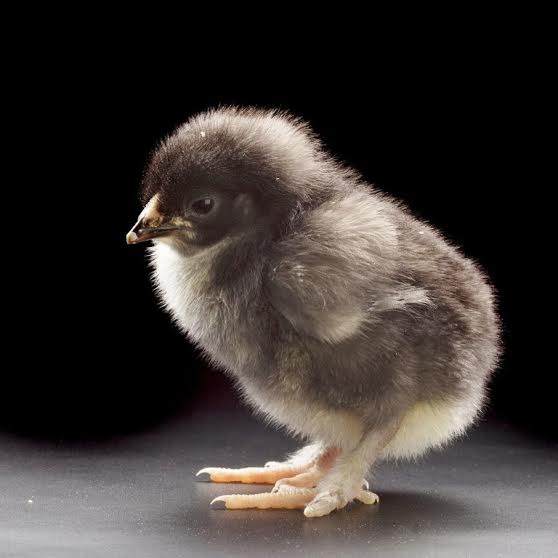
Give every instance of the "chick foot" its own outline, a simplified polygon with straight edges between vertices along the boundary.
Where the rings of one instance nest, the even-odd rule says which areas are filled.
[[[354,497],[349,499],[345,498],[339,493],[332,491],[319,493],[317,488],[304,488],[283,484],[275,492],[246,495],[238,494],[218,496],[211,503],[211,509],[218,510],[251,509],[303,509],[306,517],[318,517],[326,515],[336,509],[342,509],[351,499],[356,499],[365,504],[376,504],[379,500],[377,495],[364,489],[359,490]]]
[[[249,495],[235,494],[219,496],[211,502],[211,509],[304,509],[307,517],[318,517],[345,506],[347,502],[356,499],[368,504],[376,503],[379,497],[368,491],[368,483],[364,478],[355,493],[347,496],[329,480],[326,488],[315,488],[325,475],[332,469],[339,455],[338,448],[326,448],[310,460],[305,456],[298,455],[286,462],[269,462],[263,467],[250,467],[238,469],[212,468],[204,468],[197,473],[197,479],[202,481],[253,483],[267,483],[276,485],[270,493],[251,494]]]

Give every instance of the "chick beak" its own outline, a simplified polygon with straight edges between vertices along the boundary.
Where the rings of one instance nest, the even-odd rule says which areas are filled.
[[[168,224],[162,224],[156,227],[151,227],[147,226],[140,220],[139,220],[130,231],[126,234],[126,242],[129,244],[135,244],[147,241],[152,239],[170,235],[174,232],[184,228]]]
[[[173,232],[184,229],[186,225],[179,225],[174,222],[170,222],[159,212],[157,196],[154,196],[148,203],[140,214],[137,221],[133,227],[126,235],[126,242],[129,244],[135,244],[156,238],[172,235]]]

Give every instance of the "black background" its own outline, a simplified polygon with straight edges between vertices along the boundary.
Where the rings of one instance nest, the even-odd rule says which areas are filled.
[[[417,214],[435,225],[485,268],[497,289],[504,328],[505,356],[493,382],[487,416],[506,420],[537,435],[556,436],[552,366],[545,359],[544,331],[550,328],[533,311],[545,306],[552,279],[543,277],[536,228],[552,177],[539,175],[539,157],[544,157],[545,91],[536,57],[524,57],[521,48],[494,44],[452,46],[440,43],[429,50],[408,49],[393,61],[362,47],[337,59],[318,48],[302,60],[299,55],[271,59],[255,45],[251,55],[226,56],[226,49],[202,62],[192,50],[176,65],[165,65],[161,50],[151,58],[131,57],[127,49],[73,51],[71,42],[50,52],[35,51],[32,64],[20,63],[7,87],[11,101],[4,107],[8,146],[4,153],[5,191],[16,196],[3,207],[14,223],[4,232],[5,318],[2,427],[11,432],[48,439],[97,438],[144,430],[200,404],[232,409],[238,404],[227,380],[208,368],[161,311],[150,285],[143,246],[127,246],[123,239],[141,209],[136,195],[145,162],[156,143],[192,114],[223,103],[284,108],[310,121],[331,151],[385,191],[404,200]]]

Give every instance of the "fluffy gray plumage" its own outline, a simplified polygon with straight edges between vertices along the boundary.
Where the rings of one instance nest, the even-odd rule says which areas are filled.
[[[277,111],[219,109],[191,118],[157,149],[144,176],[143,201],[156,200],[163,219],[188,224],[155,242],[151,254],[157,290],[175,321],[212,361],[233,376],[248,402],[271,420],[306,438],[350,453],[374,432],[385,432],[384,441],[367,457],[368,463],[381,456],[413,456],[453,438],[475,419],[483,403],[487,383],[499,355],[499,330],[492,291],[480,268],[446,241],[434,228],[414,217],[405,206],[365,183],[357,173],[340,165],[324,149],[305,123]],[[213,200],[209,214],[197,215],[190,202],[200,198]]]

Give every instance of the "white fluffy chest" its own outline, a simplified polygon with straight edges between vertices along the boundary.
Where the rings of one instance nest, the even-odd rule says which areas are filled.
[[[211,267],[220,246],[212,247],[195,256],[185,257],[168,244],[157,243],[152,250],[152,261],[157,291],[165,306],[179,326],[193,342],[200,346],[215,364],[229,371],[236,372],[247,366],[257,364],[258,354],[256,339],[245,330],[249,327],[249,320],[240,316],[238,304],[231,297],[231,293],[218,289],[212,283]],[[245,341],[250,337],[250,343]]]
[[[209,280],[209,272],[208,255],[202,254],[186,258],[171,246],[165,243],[156,243],[153,247],[151,253],[156,289],[166,308],[171,314],[178,325],[196,341],[203,339],[212,321],[221,310],[221,305],[218,297],[206,295],[206,286]]]

